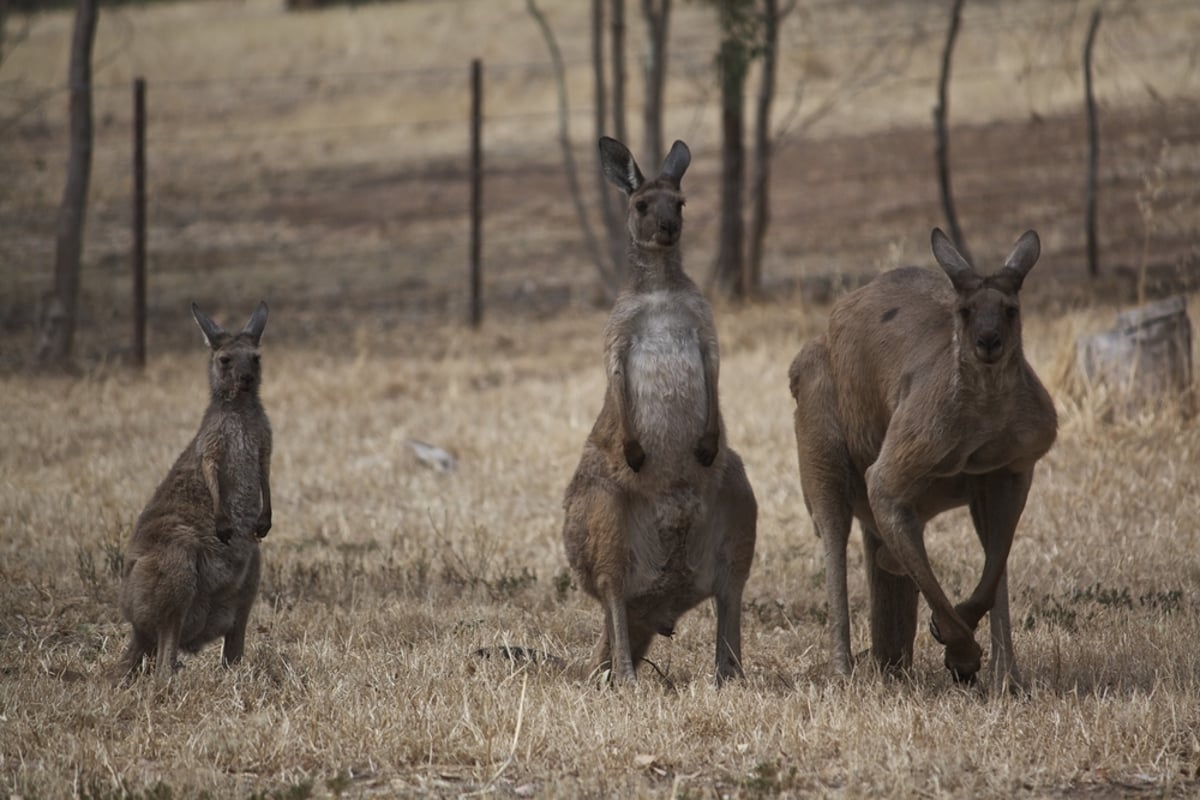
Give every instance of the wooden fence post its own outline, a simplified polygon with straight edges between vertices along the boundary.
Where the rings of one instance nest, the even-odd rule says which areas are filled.
[[[1088,29],[1083,55],[1086,112],[1088,125],[1088,160],[1085,199],[1085,220],[1087,263],[1089,275],[1094,278],[1098,275],[1098,251],[1096,225],[1096,191],[1098,156],[1098,133],[1092,75],[1092,55],[1094,42],[1101,17],[1101,11],[1098,6],[1093,12]]]
[[[470,323],[472,327],[479,327],[482,316],[481,277],[482,174],[482,61],[477,58],[471,62],[471,115],[470,216]]]
[[[133,325],[132,354],[134,365],[143,369],[146,363],[146,202],[145,179],[145,93],[146,85],[144,77],[137,77],[133,85],[133,193],[132,226],[133,251],[132,255],[133,287],[132,309]]]

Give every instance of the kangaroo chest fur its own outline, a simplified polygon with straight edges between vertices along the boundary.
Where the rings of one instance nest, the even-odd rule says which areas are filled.
[[[712,500],[723,458],[707,468],[700,464],[694,452],[705,425],[707,399],[699,324],[692,309],[668,291],[656,291],[639,298],[641,305],[630,339],[626,371],[633,412],[633,428],[648,457],[636,477],[629,507],[627,592],[631,603],[661,632],[668,633],[679,615],[713,593],[720,536],[710,521]]]
[[[261,510],[261,468],[259,460],[262,445],[254,431],[263,429],[263,422],[258,420],[251,426],[240,415],[230,414],[220,419],[214,435],[220,438],[223,456],[220,461],[219,474],[223,506],[236,532],[251,532]]]
[[[644,296],[630,340],[627,368],[627,380],[632,402],[634,431],[649,456],[647,468],[653,471],[689,469],[695,460],[693,450],[702,432],[706,413],[705,375],[697,322],[687,305],[673,301],[672,292],[658,291]]]

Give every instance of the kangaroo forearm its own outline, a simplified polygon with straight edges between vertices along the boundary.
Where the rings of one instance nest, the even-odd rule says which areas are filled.
[[[617,417],[618,429],[623,442],[634,440],[636,437],[633,432],[633,406],[627,381],[626,360],[622,355],[615,360],[610,382],[614,396]]]
[[[201,469],[205,483],[211,497],[213,512],[217,518],[222,517],[221,497],[218,466],[216,460],[211,458],[202,458]]]
[[[271,501],[270,480],[269,453],[260,460],[262,512],[266,514],[270,514],[272,506]]]
[[[709,436],[719,436],[719,418],[718,374],[714,359],[706,354],[705,359],[706,408],[704,433]]]

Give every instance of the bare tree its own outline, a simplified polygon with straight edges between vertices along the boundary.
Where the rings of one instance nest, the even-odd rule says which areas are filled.
[[[754,135],[753,176],[751,187],[751,210],[749,248],[743,271],[742,296],[750,298],[761,286],[763,246],[770,220],[769,183],[772,142],[770,123],[778,59],[779,24],[794,3],[781,13],[778,0],[762,0],[762,69],[756,107]]]
[[[555,76],[558,104],[559,138],[569,190],[588,250],[598,271],[602,285],[607,293],[614,296],[616,281],[609,261],[601,251],[584,206],[569,134],[569,115],[564,62],[550,26],[534,0],[526,0],[527,10],[538,25],[549,50]],[[602,0],[596,0],[597,5]]]
[[[778,60],[780,22],[796,5],[792,2],[781,8],[778,0],[710,0],[716,9],[723,37],[717,59],[721,95],[722,157],[721,198],[718,250],[712,278],[719,290],[730,296],[749,298],[760,288],[764,242],[770,219],[769,182],[773,143],[771,120]],[[747,238],[744,212],[746,157],[744,108],[748,75],[752,61],[762,57],[760,81],[755,107],[749,234]]]
[[[665,151],[662,122],[667,59],[667,37],[671,0],[642,0],[643,15],[647,29],[647,42],[644,66],[644,87],[643,118],[645,146],[643,154],[646,161],[652,161]]]
[[[949,148],[946,127],[948,85],[953,48],[960,24],[961,10],[965,0],[954,0],[941,61],[941,72],[938,90],[938,100],[933,112],[935,126],[937,167],[943,207],[952,240],[958,250],[969,263],[973,263],[959,224],[952,196],[949,165]]]
[[[614,193],[609,188],[597,157],[594,172],[598,205],[603,231],[599,238],[594,234],[578,185],[568,137],[565,66],[549,25],[533,0],[527,0],[528,10],[539,26],[550,50],[559,92],[560,139],[573,202],[607,296],[611,300],[624,281],[627,265],[624,246],[626,233]],[[626,140],[625,89],[625,17],[624,0],[591,0],[591,46],[594,104],[593,120],[595,140],[607,135]],[[648,130],[661,140],[663,95],[666,73],[667,33],[671,0],[642,0],[642,10],[646,16],[649,35],[648,54],[644,72],[646,87],[643,115]],[[661,146],[653,157],[661,153]]]
[[[36,352],[37,359],[43,363],[63,364],[70,357],[78,314],[81,255],[92,154],[93,124],[92,120],[91,61],[98,15],[96,0],[77,0],[69,69],[70,146],[66,184],[58,215],[53,289],[45,298]]]
[[[628,141],[628,135],[625,114],[625,55],[624,51],[625,29],[624,0],[611,0],[610,42],[611,54],[610,65],[612,72],[612,107],[613,129],[612,136],[622,141]]]
[[[593,174],[605,237],[605,250],[608,261],[606,272],[609,276],[606,282],[605,290],[610,299],[615,298],[616,291],[623,277],[625,262],[623,247],[624,235],[616,203],[616,198],[609,188],[599,160],[595,159]],[[605,7],[607,0],[592,0],[592,23],[591,38],[594,88],[594,125],[593,140],[597,141],[603,136],[608,134],[608,105],[607,82],[604,54]]]
[[[721,95],[721,201],[717,255],[712,277],[722,293],[733,296],[744,296],[744,223],[742,211],[745,174],[744,110],[745,88],[749,68],[756,49],[758,22],[755,12],[756,0],[713,0],[716,6],[722,38],[717,58],[717,70]]]

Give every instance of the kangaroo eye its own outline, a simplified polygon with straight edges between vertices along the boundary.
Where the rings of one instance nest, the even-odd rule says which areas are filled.
[[[226,355],[219,356],[219,361],[222,366],[229,366],[232,360],[230,356]]]
[[[635,207],[638,213],[643,215],[647,212],[648,208],[646,201],[640,200],[636,202]]]

